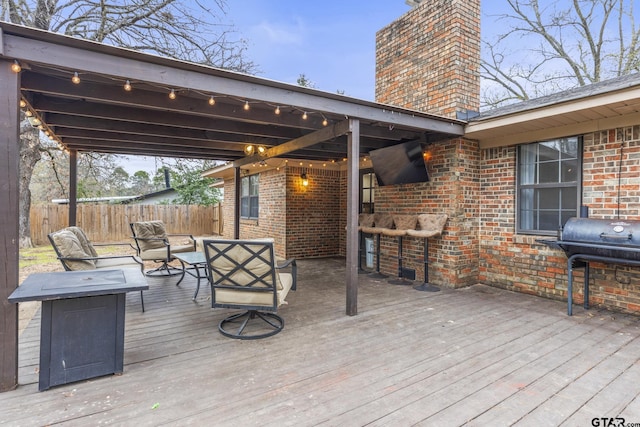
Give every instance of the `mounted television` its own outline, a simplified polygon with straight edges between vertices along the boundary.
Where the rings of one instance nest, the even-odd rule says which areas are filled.
[[[430,181],[424,160],[421,144],[416,141],[412,141],[375,150],[369,152],[375,174],[379,185],[384,186],[412,183],[425,182]]]

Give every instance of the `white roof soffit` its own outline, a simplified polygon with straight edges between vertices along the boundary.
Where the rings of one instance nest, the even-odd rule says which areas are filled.
[[[622,127],[640,124],[640,86],[566,101],[503,115],[489,117],[468,123],[466,127],[465,137],[479,141],[481,148],[486,148],[518,144],[576,135]]]

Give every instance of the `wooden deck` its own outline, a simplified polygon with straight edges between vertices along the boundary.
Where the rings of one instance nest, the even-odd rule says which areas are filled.
[[[174,286],[175,279],[150,279],[150,290],[145,293],[146,313],[140,311],[139,292],[127,295],[124,374],[74,383],[37,392],[37,375],[39,340],[39,313],[20,336],[20,388],[0,395],[0,422],[4,425],[170,425],[262,426],[463,425],[590,426],[594,417],[624,417],[627,423],[640,423],[640,318],[575,307],[573,318],[566,315],[566,304],[478,285],[463,289],[428,293],[360,276],[358,316],[345,316],[344,260],[336,259],[299,261],[299,289],[288,297],[289,305],[279,311],[286,321],[285,331],[274,337],[251,342],[228,339],[217,332],[217,323],[228,311],[209,308],[209,288],[204,286],[196,303],[191,301],[196,281],[189,276],[180,287]]]

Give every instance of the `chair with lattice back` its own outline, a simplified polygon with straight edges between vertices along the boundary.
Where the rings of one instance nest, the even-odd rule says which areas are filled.
[[[242,339],[255,339],[268,337],[278,333],[284,328],[284,319],[277,314],[278,307],[286,303],[285,299],[290,290],[296,290],[297,265],[294,258],[277,265],[274,253],[274,245],[272,239],[252,240],[212,240],[204,239],[203,243],[211,288],[213,308],[222,308],[241,309],[241,313],[234,313],[223,319],[218,326],[220,332],[227,337]],[[279,271],[286,268],[289,272]]]

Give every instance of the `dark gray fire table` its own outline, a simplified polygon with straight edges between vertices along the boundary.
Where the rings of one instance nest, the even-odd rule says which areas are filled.
[[[29,301],[42,301],[40,348],[39,390],[42,391],[54,386],[105,375],[123,372],[125,306],[126,292],[148,290],[148,285],[142,272],[136,268],[117,270],[102,270],[70,271],[32,274],[9,296],[8,300],[13,303]]]

